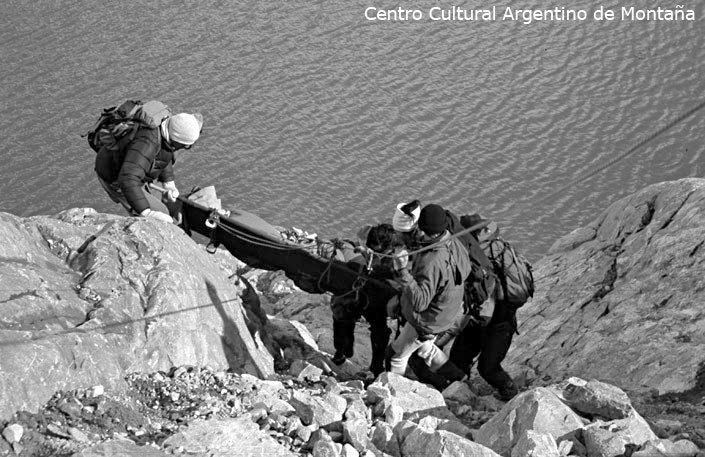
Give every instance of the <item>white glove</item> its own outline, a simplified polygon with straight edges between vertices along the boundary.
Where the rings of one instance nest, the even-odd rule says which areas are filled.
[[[156,219],[160,221],[169,223],[173,223],[172,217],[166,214],[159,211],[155,211],[150,209],[146,209],[140,213],[140,216],[145,217]]]
[[[163,182],[163,188],[168,191],[165,194],[166,199],[170,202],[175,202],[177,198],[178,198],[180,194],[176,186],[174,181]]]
[[[394,255],[392,262],[394,270],[400,271],[407,267],[408,263],[408,252],[404,249],[399,249]]]

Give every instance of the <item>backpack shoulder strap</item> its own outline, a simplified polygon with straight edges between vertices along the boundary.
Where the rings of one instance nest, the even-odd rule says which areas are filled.
[[[164,119],[171,115],[171,109],[166,105],[160,101],[152,100],[140,105],[133,115],[134,119],[136,120],[146,127],[154,129],[158,127]]]

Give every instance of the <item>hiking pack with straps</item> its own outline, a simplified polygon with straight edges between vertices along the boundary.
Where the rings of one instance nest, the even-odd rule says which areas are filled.
[[[139,127],[144,127],[154,129],[158,128],[162,121],[172,114],[170,108],[162,102],[154,101],[143,102],[132,100],[128,100],[120,105],[104,109],[95,125],[81,137],[86,137],[90,146],[96,153],[103,149],[114,152],[122,149],[134,136]]]
[[[495,298],[498,303],[505,303],[517,308],[522,306],[534,295],[534,280],[531,265],[524,256],[516,252],[515,248],[508,241],[498,237],[481,242],[482,248],[492,263],[500,284],[495,289]]]
[[[465,305],[468,307],[466,311],[474,314],[478,314],[483,303],[485,303],[491,292],[493,280],[492,275],[493,272],[482,266],[482,265],[475,256],[471,255],[470,257],[472,269],[469,275],[465,281],[465,296],[466,294]]]
[[[477,241],[469,232],[459,237],[468,250],[472,268],[470,273],[465,282],[465,298],[464,300],[465,312],[470,314],[479,315],[483,303],[485,303],[495,287],[495,279],[494,267]],[[462,231],[466,229],[459,218],[451,212],[446,211],[450,232],[454,234]]]

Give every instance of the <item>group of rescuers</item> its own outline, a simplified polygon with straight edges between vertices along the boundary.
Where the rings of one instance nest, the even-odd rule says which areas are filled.
[[[376,260],[370,276],[388,281],[400,292],[387,303],[373,305],[370,299],[359,294],[334,295],[331,300],[335,353],[332,361],[339,366],[352,356],[356,321],[363,315],[369,324],[372,354],[370,370],[375,377],[385,370],[403,375],[411,368],[418,379],[443,390],[452,382],[465,379],[476,361],[479,374],[496,390],[499,399],[508,400],[517,394],[517,387],[501,364],[506,355],[517,327],[516,310],[493,298],[496,282],[491,265],[480,244],[498,232],[496,223],[484,219],[478,214],[459,217],[436,204],[421,205],[418,200],[396,206],[391,222],[369,226],[360,231],[356,251],[361,255],[352,262],[369,263],[371,258]],[[139,128],[118,154],[97,154],[95,168],[99,181],[113,201],[121,203],[131,214],[173,223],[169,208],[180,194],[175,184],[173,168],[178,151],[190,148],[199,139],[204,119],[200,114],[178,113],[164,118],[157,128]],[[473,296],[463,284],[475,268],[486,276],[484,297]],[[165,191],[159,199],[148,185],[157,180]],[[398,319],[396,337],[390,342],[392,332],[388,324],[388,318]],[[482,227],[472,231],[466,229],[475,226]]]

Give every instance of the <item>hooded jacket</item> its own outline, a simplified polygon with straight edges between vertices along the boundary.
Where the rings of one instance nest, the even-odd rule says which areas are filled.
[[[162,140],[162,136],[159,129],[140,127],[127,145],[115,153],[107,150],[99,151],[96,158],[95,170],[99,177],[109,183],[117,183],[127,201],[138,214],[150,207],[141,188],[144,184],[157,180],[164,182],[174,181],[173,163],[176,161],[173,152]]]
[[[412,325],[420,335],[438,334],[448,329],[459,317],[463,312],[464,281],[471,272],[471,266],[467,250],[457,238],[451,238],[447,231],[433,249],[419,253],[414,258],[411,272],[407,269],[402,270],[401,275],[402,290],[400,301],[402,316]]]

